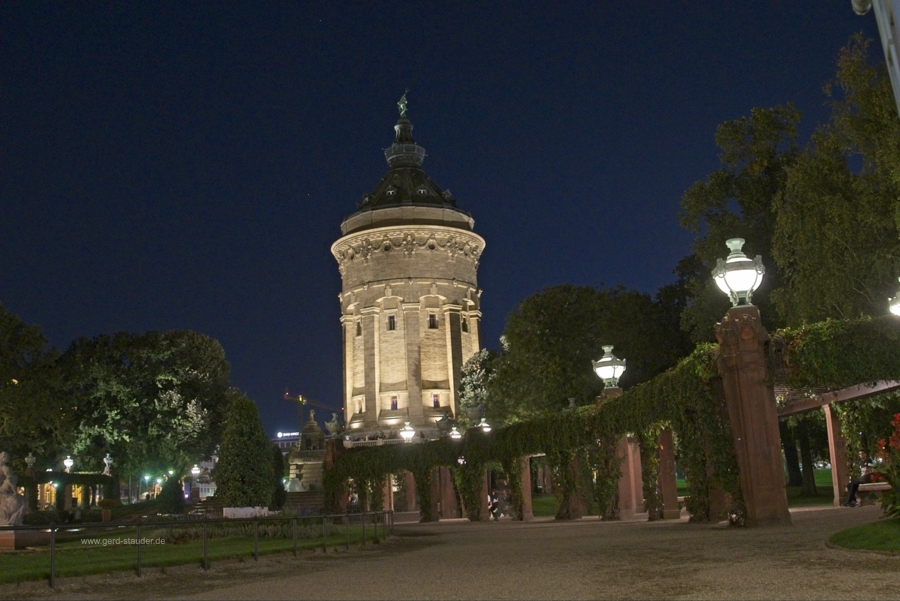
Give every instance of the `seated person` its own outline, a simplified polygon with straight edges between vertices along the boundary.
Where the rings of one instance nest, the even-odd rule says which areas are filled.
[[[847,488],[849,493],[848,498],[844,505],[848,507],[856,507],[859,503],[856,497],[859,486],[863,483],[868,483],[872,482],[873,464],[866,451],[860,450],[857,464],[860,469],[860,479],[851,479]]]

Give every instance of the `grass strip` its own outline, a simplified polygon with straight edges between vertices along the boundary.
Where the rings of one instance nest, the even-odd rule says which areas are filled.
[[[878,551],[900,553],[900,517],[890,519],[881,519],[871,523],[853,527],[837,532],[828,539],[831,544],[849,549]]]
[[[80,539],[59,544],[56,551],[57,577],[66,577],[134,570],[137,565],[137,544],[109,545],[96,544],[90,545],[82,544]],[[0,553],[0,583],[7,583],[45,579],[49,579],[50,555],[48,547]],[[142,544],[142,568],[164,567],[191,564],[201,565],[203,555],[203,540],[192,540],[176,544]],[[211,538],[208,542],[208,556],[211,563],[217,560],[247,558],[253,556],[253,537],[230,537],[226,538]],[[282,538],[259,537],[258,543],[260,555],[289,552],[293,549],[293,538]],[[328,548],[344,547],[348,540],[343,526],[337,526],[327,539]],[[107,533],[94,535],[85,533],[83,538],[130,538],[136,536],[136,529],[130,528],[124,531],[117,531],[111,536]],[[298,550],[321,549],[323,538],[302,538],[297,541]],[[350,544],[362,543],[362,526],[353,524],[350,528]],[[377,542],[371,523],[365,527],[367,544]],[[141,535],[146,538],[148,534],[145,530]],[[377,535],[381,537],[381,525]]]

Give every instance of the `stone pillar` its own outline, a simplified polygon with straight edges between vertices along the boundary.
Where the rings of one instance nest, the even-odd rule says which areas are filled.
[[[73,489],[72,485],[67,485],[63,487],[63,500],[62,509],[67,510],[67,511],[72,509],[72,499]]]
[[[522,497],[522,519],[527,522],[534,520],[532,500],[532,488],[530,462],[530,457],[526,456],[520,460],[520,477]]]
[[[847,501],[848,493],[846,486],[849,481],[849,475],[845,440],[842,433],[840,418],[831,404],[824,407],[829,445],[829,450],[832,473],[832,482],[834,494],[834,505],[839,506]]]
[[[457,518],[461,516],[460,508],[457,499],[451,471],[448,467],[439,467],[441,486],[441,517],[446,519],[453,518]]]
[[[673,437],[671,430],[667,428],[660,432],[658,439],[659,455],[659,484],[664,508],[663,519],[680,519],[680,511],[678,500]]]
[[[627,436],[623,436],[620,440],[617,449],[617,456],[620,461],[621,476],[618,481],[619,501],[619,515],[622,520],[632,519],[634,515],[642,510],[639,504],[643,502],[642,493],[635,490],[635,481],[640,482],[640,465],[639,452],[636,444],[629,441]]]
[[[441,471],[439,467],[432,468],[430,490],[430,497],[431,513],[433,521],[438,521],[442,516],[443,507],[442,500]]]
[[[482,490],[481,495],[481,509],[479,515],[482,521],[489,521],[492,519],[490,514],[488,498],[491,492],[490,483],[490,471],[486,469],[484,473]]]
[[[392,485],[392,478],[391,474],[387,474],[384,478],[383,485],[383,494],[384,500],[383,507],[384,511],[393,511],[394,507],[394,503]]]
[[[747,508],[746,526],[789,525],[791,521],[787,504],[775,399],[771,384],[766,383],[767,374],[764,344],[769,338],[761,323],[758,308],[752,305],[731,308],[716,328],[716,336],[720,346],[718,369],[722,378],[739,472],[741,488]]]
[[[417,509],[415,482],[415,478],[411,472],[407,471],[405,474],[407,511],[416,511]]]

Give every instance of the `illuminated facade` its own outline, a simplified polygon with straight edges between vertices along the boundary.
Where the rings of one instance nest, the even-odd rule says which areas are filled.
[[[408,421],[420,437],[432,438],[437,435],[436,421],[445,415],[456,416],[461,366],[480,346],[480,291],[477,285],[477,267],[486,242],[473,231],[474,219],[458,208],[449,191],[441,189],[420,169],[426,152],[412,138],[412,125],[406,115],[406,96],[399,102],[400,112],[393,145],[384,152],[390,169],[372,193],[364,196],[358,210],[345,219],[341,226],[343,236],[331,247],[342,276],[341,308],[342,312],[345,422],[350,436],[379,435],[392,438]]]

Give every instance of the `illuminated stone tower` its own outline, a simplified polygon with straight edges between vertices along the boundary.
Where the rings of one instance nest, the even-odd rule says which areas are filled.
[[[400,113],[393,145],[384,151],[390,168],[371,194],[365,194],[356,212],[347,217],[341,226],[343,236],[331,246],[342,276],[341,308],[342,312],[345,422],[351,436],[381,432],[390,437],[407,421],[426,439],[437,435],[436,421],[447,411],[456,416],[461,365],[480,348],[480,304],[476,273],[485,241],[473,231],[474,219],[458,208],[449,191],[440,189],[421,169],[426,151],[413,140],[405,95],[398,104]]]

